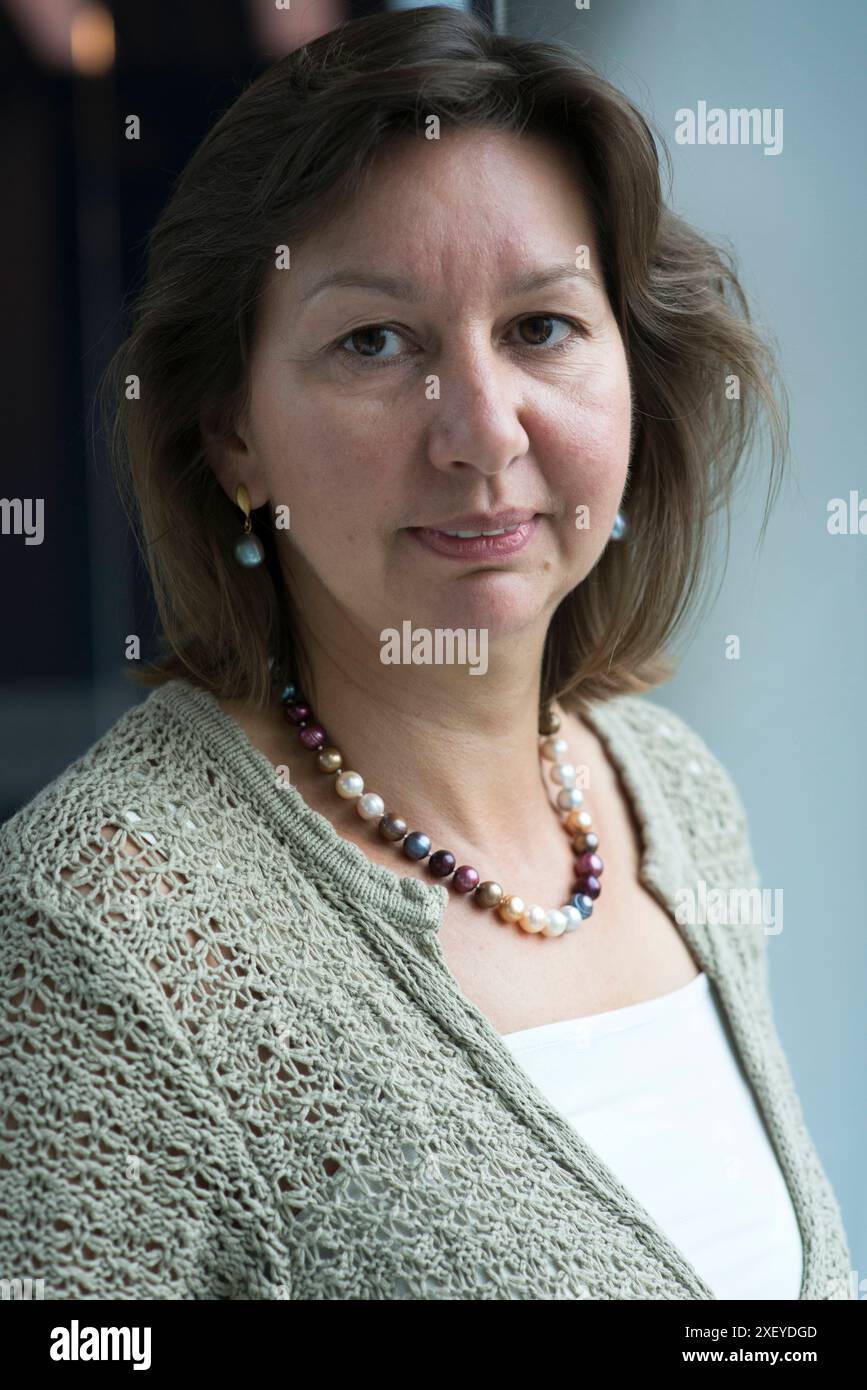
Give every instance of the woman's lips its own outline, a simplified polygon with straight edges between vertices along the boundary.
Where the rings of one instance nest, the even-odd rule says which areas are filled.
[[[507,558],[524,549],[535,533],[540,519],[538,515],[502,535],[467,538],[452,537],[442,532],[428,528],[409,528],[408,533],[427,549],[449,558],[462,559],[490,559]]]

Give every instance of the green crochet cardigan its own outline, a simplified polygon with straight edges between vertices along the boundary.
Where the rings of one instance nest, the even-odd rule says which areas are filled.
[[[447,969],[437,933],[449,890],[376,865],[305,803],[208,692],[175,679],[126,712],[100,740],[0,828],[3,1026],[0,1146],[0,1277],[44,1279],[45,1298],[140,1299],[714,1299],[714,1293],[643,1207],[545,1099]],[[728,889],[758,887],[743,806],[729,776],[697,734],[667,708],[630,694],[595,705],[588,716],[619,769],[642,826],[642,880],[674,916],[678,890],[704,882]],[[714,982],[792,1197],[804,1244],[802,1299],[850,1298],[850,1257],[838,1204],[809,1135],[774,1024],[762,926],[686,925],[680,928],[700,966]]]

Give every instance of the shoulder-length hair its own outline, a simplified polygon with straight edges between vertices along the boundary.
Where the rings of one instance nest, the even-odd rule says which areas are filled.
[[[393,132],[423,133],[432,114],[447,127],[539,133],[573,150],[595,225],[608,297],[624,343],[633,389],[633,444],[623,505],[629,522],[626,542],[609,542],[591,573],[558,606],[545,637],[540,703],[559,698],[567,707],[651,688],[674,674],[668,648],[696,601],[708,570],[713,517],[722,511],[730,534],[730,501],[758,419],[770,424],[769,478],[762,537],[788,445],[788,406],[774,397],[775,359],[754,326],[731,256],[674,215],[662,199],[657,144],[642,114],[569,46],[492,33],[482,22],[449,7],[431,6],[351,21],[289,54],[252,82],[210,130],[182,172],[149,239],[146,272],[128,335],[107,367],[98,391],[118,486],[149,570],[162,629],[162,653],[133,676],[147,686],[180,676],[218,695],[263,707],[271,694],[269,655],[313,697],[309,666],[279,566],[268,506],[252,514],[267,557],[258,569],[242,570],[232,554],[244,520],[207,463],[199,422],[204,403],[219,403],[229,423],[248,402],[251,333],[265,277],[279,245],[297,245],[359,190],[373,158]]]

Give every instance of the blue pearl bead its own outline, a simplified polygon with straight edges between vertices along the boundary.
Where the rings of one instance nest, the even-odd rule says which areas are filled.
[[[237,561],[242,567],[251,568],[260,565],[264,558],[264,548],[260,540],[254,534],[247,534],[240,537],[234,546],[234,553]]]
[[[432,842],[429,837],[421,832],[413,832],[406,836],[403,842],[403,848],[406,855],[413,860],[422,860],[429,854]]]
[[[281,702],[284,701],[294,700],[296,695],[296,686],[289,684],[284,686],[280,694],[279,698]]]
[[[621,540],[626,533],[627,529],[627,523],[625,515],[622,511],[618,511],[614,521],[611,534],[611,538],[615,540]]]
[[[576,894],[572,899],[572,904],[581,914],[585,920],[590,917],[593,909],[593,901],[587,894]]]

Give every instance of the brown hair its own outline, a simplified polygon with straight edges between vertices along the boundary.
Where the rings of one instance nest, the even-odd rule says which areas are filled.
[[[258,569],[242,570],[232,552],[244,518],[221,488],[206,459],[198,420],[205,401],[223,404],[228,420],[247,404],[249,348],[258,300],[277,245],[298,243],[362,186],[363,175],[391,132],[423,133],[426,118],[437,114],[442,126],[535,132],[566,144],[579,156],[597,232],[608,297],[624,342],[632,382],[635,428],[624,506],[629,524],[626,542],[608,544],[592,572],[558,605],[545,640],[541,696],[580,709],[583,702],[651,688],[674,673],[665,650],[694,603],[708,566],[710,520],[722,509],[728,524],[735,479],[762,409],[771,427],[769,486],[761,537],[787,449],[788,411],[774,396],[775,361],[754,327],[731,258],[674,215],[663,201],[655,140],[641,112],[567,46],[495,34],[480,21],[446,6],[432,6],[350,21],[278,61],[249,86],[213,126],[181,174],[149,239],[146,277],[130,332],[106,370],[99,393],[118,484],[148,566],[163,631],[163,653],[133,677],[148,686],[181,676],[221,697],[264,705],[270,695],[269,650],[313,697],[308,665],[279,566],[267,506],[252,515],[267,557]],[[140,399],[128,399],[129,377],[141,382]],[[731,377],[740,384],[734,400],[725,389]]]

